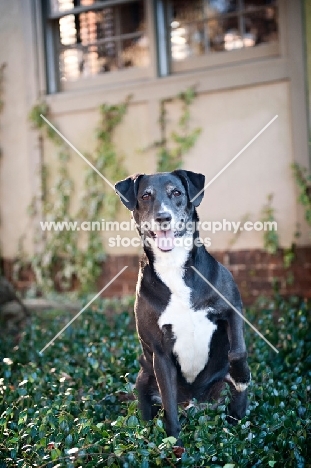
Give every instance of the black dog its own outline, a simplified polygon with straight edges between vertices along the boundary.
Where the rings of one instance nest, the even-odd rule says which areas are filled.
[[[231,399],[228,409],[228,420],[234,424],[245,415],[247,404],[247,387],[250,381],[250,374],[247,362],[247,354],[243,334],[243,320],[199,275],[192,267],[199,271],[232,305],[242,312],[241,298],[230,272],[213,258],[200,243],[197,229],[192,229],[198,220],[196,209],[203,197],[204,176],[189,171],[177,170],[171,173],[160,173],[152,175],[135,175],[117,183],[115,188],[125,206],[132,211],[139,232],[144,242],[144,253],[140,266],[135,307],[136,324],[143,351],[140,361],[141,367],[136,383],[139,399],[139,405],[143,418],[147,420],[154,418],[162,403],[164,411],[167,434],[178,439],[180,430],[177,405],[194,398],[200,401],[207,401],[215,397],[226,381],[231,387]]]

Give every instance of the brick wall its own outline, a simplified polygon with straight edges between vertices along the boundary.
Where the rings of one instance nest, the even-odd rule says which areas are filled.
[[[277,282],[281,295],[296,295],[307,298],[311,298],[311,247],[298,247],[295,252],[295,259],[289,268],[284,268],[283,253],[281,249],[275,256],[261,250],[249,250],[214,252],[210,252],[232,272],[240,290],[244,304],[248,305],[253,303],[259,295],[271,296],[273,292],[273,284]],[[139,258],[135,256],[125,255],[121,256],[108,256],[103,266],[102,273],[98,281],[98,290],[102,289],[125,265],[129,266],[103,293],[103,297],[110,297],[134,294],[137,279]],[[15,285],[18,289],[22,291],[28,288],[33,280],[33,276],[30,271],[24,270],[19,280]],[[6,277],[12,280],[12,261],[3,261],[3,268]]]
[[[282,249],[273,255],[261,250],[248,250],[212,252],[216,259],[226,266],[232,273],[241,293],[244,304],[249,305],[253,303],[259,295],[271,296],[273,293],[273,285],[277,284],[279,290],[282,295],[296,295],[307,298],[311,298],[311,247],[301,247],[296,249],[295,254],[295,259],[289,268],[284,267],[283,253]],[[106,298],[116,295],[129,294],[134,293],[137,279],[139,257],[129,256],[119,256],[117,257],[108,257],[99,282],[99,289],[120,271],[124,265],[128,265],[128,267],[120,276],[103,294]]]
[[[285,296],[294,295],[306,298],[311,298],[311,247],[302,247],[295,250],[295,259],[289,268],[284,267],[283,251],[279,250],[276,254],[272,255],[262,250],[252,250],[225,252],[215,252],[214,256],[230,270],[239,287],[244,304],[252,304],[259,295],[271,296],[273,293],[273,285],[277,283],[280,293]]]

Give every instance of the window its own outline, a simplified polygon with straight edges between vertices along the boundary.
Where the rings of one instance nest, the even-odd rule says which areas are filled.
[[[170,47],[172,70],[178,71],[186,67],[178,67],[178,63],[185,62],[197,57],[207,56],[211,57],[222,52],[229,52],[243,49],[258,48],[265,49],[261,46],[277,45],[278,39],[278,12],[276,0],[194,0],[190,2],[186,0],[169,0],[168,5],[168,36],[170,40]],[[227,55],[226,59],[230,59]]]
[[[103,82],[125,81],[145,77],[155,77],[157,67],[160,76],[244,60],[279,54],[278,43],[278,0],[99,0],[42,0],[46,22],[46,44],[48,87],[50,94],[57,91],[85,87],[85,78],[97,78]],[[156,58],[155,50],[159,51]],[[157,30],[157,35],[152,33]]]
[[[146,28],[145,2],[141,0],[122,1],[70,0],[50,0],[50,7],[47,13],[49,26],[52,39],[47,36],[47,40],[52,40],[52,44],[56,58],[55,63],[55,79],[59,87],[63,88],[65,83],[79,80],[81,78],[132,68],[147,68],[150,60],[148,38]]]

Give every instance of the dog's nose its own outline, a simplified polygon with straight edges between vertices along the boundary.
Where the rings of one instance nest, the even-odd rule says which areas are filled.
[[[172,217],[170,213],[168,212],[158,212],[155,217],[155,221],[158,223],[170,222],[172,219]]]

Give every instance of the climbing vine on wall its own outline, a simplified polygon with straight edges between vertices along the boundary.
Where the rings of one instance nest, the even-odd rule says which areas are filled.
[[[275,254],[279,247],[279,239],[277,231],[268,229],[263,231],[263,236],[264,248],[267,252],[271,254]],[[272,204],[273,200],[273,194],[269,194],[267,197],[267,203],[263,206],[261,214],[262,215],[261,219],[262,223],[267,223],[275,221],[275,210]]]
[[[298,202],[303,206],[304,210],[305,219],[310,227],[311,225],[311,175],[308,170],[297,163],[291,165],[293,173],[298,189]],[[284,251],[284,263],[286,267],[291,265],[295,258],[295,243],[293,242],[292,246]],[[295,239],[299,238],[301,234],[298,226],[294,236]]]
[[[111,181],[117,181],[126,177],[126,172],[122,163],[122,159],[118,154],[113,139],[114,132],[116,128],[121,122],[127,111],[130,100],[129,96],[124,102],[118,105],[111,105],[103,104],[100,108],[100,125],[97,131],[97,144],[94,161],[90,155],[88,158],[100,173],[104,174],[107,179]],[[85,181],[85,188],[79,211],[79,218],[86,220],[90,223],[97,222],[101,219],[109,219],[115,215],[119,201],[112,189],[108,187],[93,169],[88,167],[86,172]],[[102,240],[100,231],[94,230],[89,230],[88,233],[87,245],[85,253],[87,261],[81,264],[81,275],[94,280],[100,274],[102,261],[104,260]],[[88,285],[86,282],[86,290]]]
[[[90,227],[93,222],[99,222],[102,218],[106,219],[115,214],[117,199],[112,189],[108,187],[93,169],[88,168],[85,173],[83,193],[77,211],[72,215],[71,203],[75,195],[74,184],[69,172],[70,151],[66,144],[41,116],[46,116],[50,121],[49,110],[45,103],[41,103],[33,108],[30,114],[30,120],[39,131],[41,135],[51,141],[58,150],[58,163],[57,176],[52,187],[50,178],[49,169],[46,165],[42,168],[42,194],[41,213],[44,221],[64,222],[87,222]],[[41,291],[46,292],[53,290],[55,286],[63,291],[71,289],[78,281],[80,291],[84,292],[95,289],[95,283],[100,273],[104,254],[101,231],[89,228],[83,231],[73,230],[58,230],[44,231],[38,230],[36,240],[41,243],[40,253],[35,254],[31,260],[31,266],[35,274],[36,281]],[[108,179],[113,181],[124,178],[126,174],[120,157],[113,141],[114,131],[121,122],[127,110],[130,98],[117,105],[100,105],[100,123],[96,133],[97,143],[94,155],[86,155],[91,163]],[[33,200],[30,212],[34,218],[37,214],[38,200]],[[84,247],[80,245],[83,234]]]
[[[83,192],[78,209],[72,214],[72,201],[75,194],[75,187],[69,171],[70,152],[68,146],[40,115],[44,116],[51,122],[47,103],[40,103],[31,110],[30,119],[42,138],[51,141],[57,149],[58,159],[57,177],[52,184],[48,166],[43,165],[41,176],[42,195],[40,200],[34,199],[30,208],[30,213],[34,220],[39,214],[44,221],[67,222],[79,222],[85,220],[90,225],[103,219],[108,219],[115,215],[119,201],[113,192],[92,168],[86,167]],[[101,271],[101,265],[105,257],[101,231],[90,229],[83,232],[83,246],[81,246],[81,231],[74,230],[52,231],[42,231],[38,228],[35,241],[41,246],[40,251],[33,256],[30,263],[40,290],[44,293],[51,291],[56,287],[62,291],[72,289],[78,282],[80,291],[84,292],[92,290]],[[159,122],[162,140],[151,145],[157,149],[157,171],[171,171],[182,166],[182,158],[195,144],[202,129],[189,130],[190,108],[196,96],[194,86],[172,98],[160,101],[160,113]],[[100,123],[96,133],[97,143],[94,155],[87,155],[88,160],[110,181],[116,181],[126,177],[126,172],[113,140],[115,130],[122,121],[127,111],[131,96],[118,105],[103,104],[100,108]],[[175,130],[168,135],[167,104],[176,100],[181,103],[182,111]],[[16,274],[29,261],[24,253],[21,241],[19,260],[16,265]]]
[[[276,230],[263,230],[263,238],[264,248],[268,253],[272,254],[276,254],[280,248],[279,236]],[[275,210],[273,206],[273,194],[269,194],[267,197],[267,203],[263,207],[261,212],[262,216],[261,220],[263,223],[270,222],[276,222],[275,214]],[[291,245],[282,249],[283,261],[283,265],[285,269],[289,268],[295,259],[295,242],[293,241]],[[292,275],[290,272],[286,278],[287,283],[290,284],[293,280]],[[294,232],[294,239],[298,238],[300,234],[299,232]]]
[[[304,207],[305,213],[305,218],[308,224],[311,226],[311,175],[306,168],[303,167],[296,163],[295,162],[292,166],[294,177],[299,191],[298,198],[298,202]]]
[[[201,128],[197,128],[190,130],[189,125],[191,116],[190,111],[191,106],[196,96],[196,92],[195,87],[191,87],[186,90],[178,94],[177,97],[164,99],[160,101],[160,114],[159,121],[161,136],[160,141],[154,143],[152,146],[157,148],[157,171],[162,172],[169,172],[182,167],[183,160],[183,156],[193,148],[201,132]],[[180,102],[182,106],[182,112],[177,125],[177,128],[168,135],[168,126],[167,105],[176,100]]]

